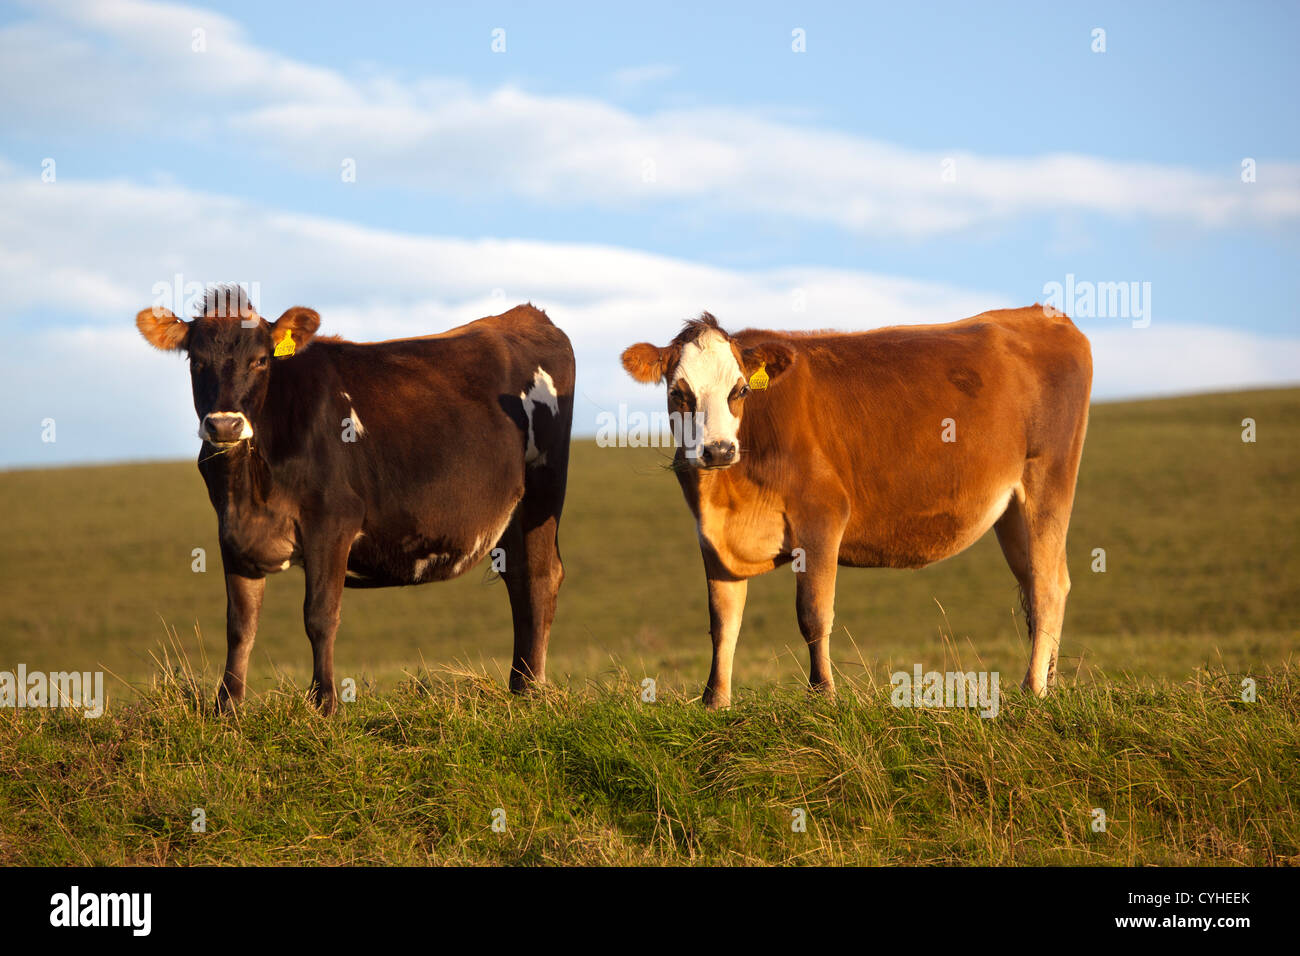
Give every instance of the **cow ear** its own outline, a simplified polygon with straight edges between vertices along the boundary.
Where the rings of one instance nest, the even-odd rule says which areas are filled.
[[[162,307],[154,307],[138,312],[136,319],[137,328],[145,339],[156,348],[167,351],[182,349],[186,347],[191,324],[180,319],[171,311]]]
[[[746,379],[750,380],[761,367],[767,376],[769,383],[773,382],[795,363],[795,353],[787,344],[773,341],[742,350],[743,373]]]
[[[670,370],[671,349],[657,347],[649,343],[638,343],[627,348],[622,354],[622,364],[631,377],[640,383],[653,384],[666,376]]]
[[[320,321],[318,313],[308,308],[295,306],[288,309],[280,316],[272,326],[272,337],[277,355],[290,355],[307,345],[319,327]]]

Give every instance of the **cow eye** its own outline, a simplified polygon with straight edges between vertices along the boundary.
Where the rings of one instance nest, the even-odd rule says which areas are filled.
[[[747,396],[750,392],[750,388],[747,384],[739,386],[735,393],[737,398],[741,399]]]
[[[266,367],[268,363],[268,358],[264,355],[257,358],[252,362],[252,366],[257,369],[260,369]]]
[[[199,359],[191,358],[191,369],[195,372],[200,372],[206,367],[206,363]]]

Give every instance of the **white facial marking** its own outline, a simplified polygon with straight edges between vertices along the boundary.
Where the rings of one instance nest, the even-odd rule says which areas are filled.
[[[520,395],[528,422],[527,448],[525,458],[526,464],[537,466],[546,464],[545,452],[539,452],[536,446],[533,425],[534,410],[538,402],[546,405],[554,415],[558,415],[558,394],[551,376],[540,365],[534,374],[531,387]]]
[[[675,387],[682,382],[688,385],[695,398],[694,428],[682,428],[684,446],[688,457],[697,457],[701,446],[718,441],[735,443],[738,449],[738,430],[740,419],[731,412],[728,400],[742,373],[728,340],[715,330],[708,329],[694,341],[684,346],[670,386]]]

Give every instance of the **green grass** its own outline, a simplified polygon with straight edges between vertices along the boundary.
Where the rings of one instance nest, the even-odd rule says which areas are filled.
[[[521,701],[482,677],[424,677],[382,696],[365,695],[335,718],[318,717],[293,687],[276,689],[232,721],[214,717],[186,678],[161,680],[153,693],[96,721],[46,711],[0,718],[0,862],[11,864],[869,864],[1300,864],[1300,828],[1294,798],[1300,791],[1300,671],[1292,667],[1262,674],[1256,703],[1242,703],[1236,677],[1200,672],[1183,684],[1095,683],[1040,701],[1012,691],[994,721],[969,712],[893,708],[887,684],[848,686],[834,703],[783,692],[759,692],[728,713],[710,713],[677,694],[644,704],[627,674],[584,689],[558,689]],[[206,813],[206,833],[192,832],[193,809]],[[1107,814],[1104,833],[1092,829],[1096,807]],[[791,829],[795,809],[804,810],[805,832]],[[504,833],[491,829],[496,809],[504,811]]]
[[[1094,406],[1068,548],[1073,586],[1066,617],[1059,692],[1044,703],[1014,693],[1028,656],[1016,586],[991,535],[963,555],[924,571],[841,570],[832,653],[844,692],[836,703],[808,699],[802,688],[807,656],[794,619],[792,575],[787,569],[753,581],[737,658],[735,708],[725,715],[705,714],[696,701],[709,664],[705,589],[693,524],[661,451],[575,444],[561,544],[568,573],[552,638],[549,674],[557,686],[535,701],[513,701],[502,690],[511,644],[507,595],[478,568],[447,585],[346,593],[336,656],[337,677],[357,680],[360,698],[332,722],[311,716],[297,692],[310,674],[310,650],[301,625],[302,572],[272,578],[249,677],[254,700],[239,723],[217,721],[190,700],[210,701],[223,655],[224,597],[214,518],[193,462],[0,473],[7,529],[0,547],[0,670],[108,670],[109,714],[94,722],[56,712],[0,712],[0,862],[806,862],[1070,863],[1296,862],[1296,648],[1300,571],[1300,390],[1284,389]],[[915,665],[1000,671],[1005,705],[993,722],[962,712],[895,710],[888,705],[889,673]],[[187,660],[180,682],[158,660],[160,645]],[[634,693],[646,676],[659,682],[659,704],[642,705]],[[1240,703],[1241,676],[1259,679],[1260,702]],[[189,833],[190,808],[207,808],[209,832]],[[808,833],[790,833],[790,809],[809,810]],[[1089,831],[1091,808],[1107,810],[1107,833]],[[492,833],[489,812],[506,808],[508,832]],[[192,548],[207,549],[207,573],[191,571]],[[1258,442],[1240,441],[1244,417],[1258,422]],[[1093,548],[1106,549],[1106,573],[1091,571]]]

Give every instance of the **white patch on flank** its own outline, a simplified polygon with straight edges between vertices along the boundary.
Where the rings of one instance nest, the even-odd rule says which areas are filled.
[[[494,532],[477,536],[473,547],[458,561],[453,569],[453,574],[458,574],[476,562],[492,547],[500,540],[514,515],[516,505],[507,511],[505,517]]]
[[[419,580],[432,565],[445,563],[450,561],[453,556],[449,553],[431,553],[428,557],[415,560],[413,573],[415,579]]]
[[[286,570],[290,567],[291,561],[287,559],[280,565],[280,571]]]
[[[352,402],[351,396],[346,390],[340,393],[343,399],[349,403],[349,409],[348,418],[351,420],[355,434],[359,438],[365,437],[365,430]]]
[[[477,535],[472,546],[462,553],[453,561],[453,553],[431,553],[428,557],[417,559],[414,564],[414,579],[419,581],[434,564],[451,565],[449,577],[457,576],[482,558],[501,538],[513,517],[518,501],[505,512],[504,518],[498,523],[495,531]]]
[[[728,339],[715,330],[707,329],[694,341],[683,346],[671,388],[684,381],[695,396],[695,428],[683,429],[684,448],[690,456],[698,455],[699,447],[716,441],[733,442],[739,447],[738,436],[739,418],[732,414],[728,400],[732,390],[743,376]]]
[[[544,465],[546,461],[546,452],[539,452],[536,446],[533,425],[533,413],[538,402],[545,404],[551,411],[553,415],[558,415],[558,395],[552,378],[540,365],[534,374],[532,386],[520,395],[528,422],[528,439],[525,462],[530,465]]]

